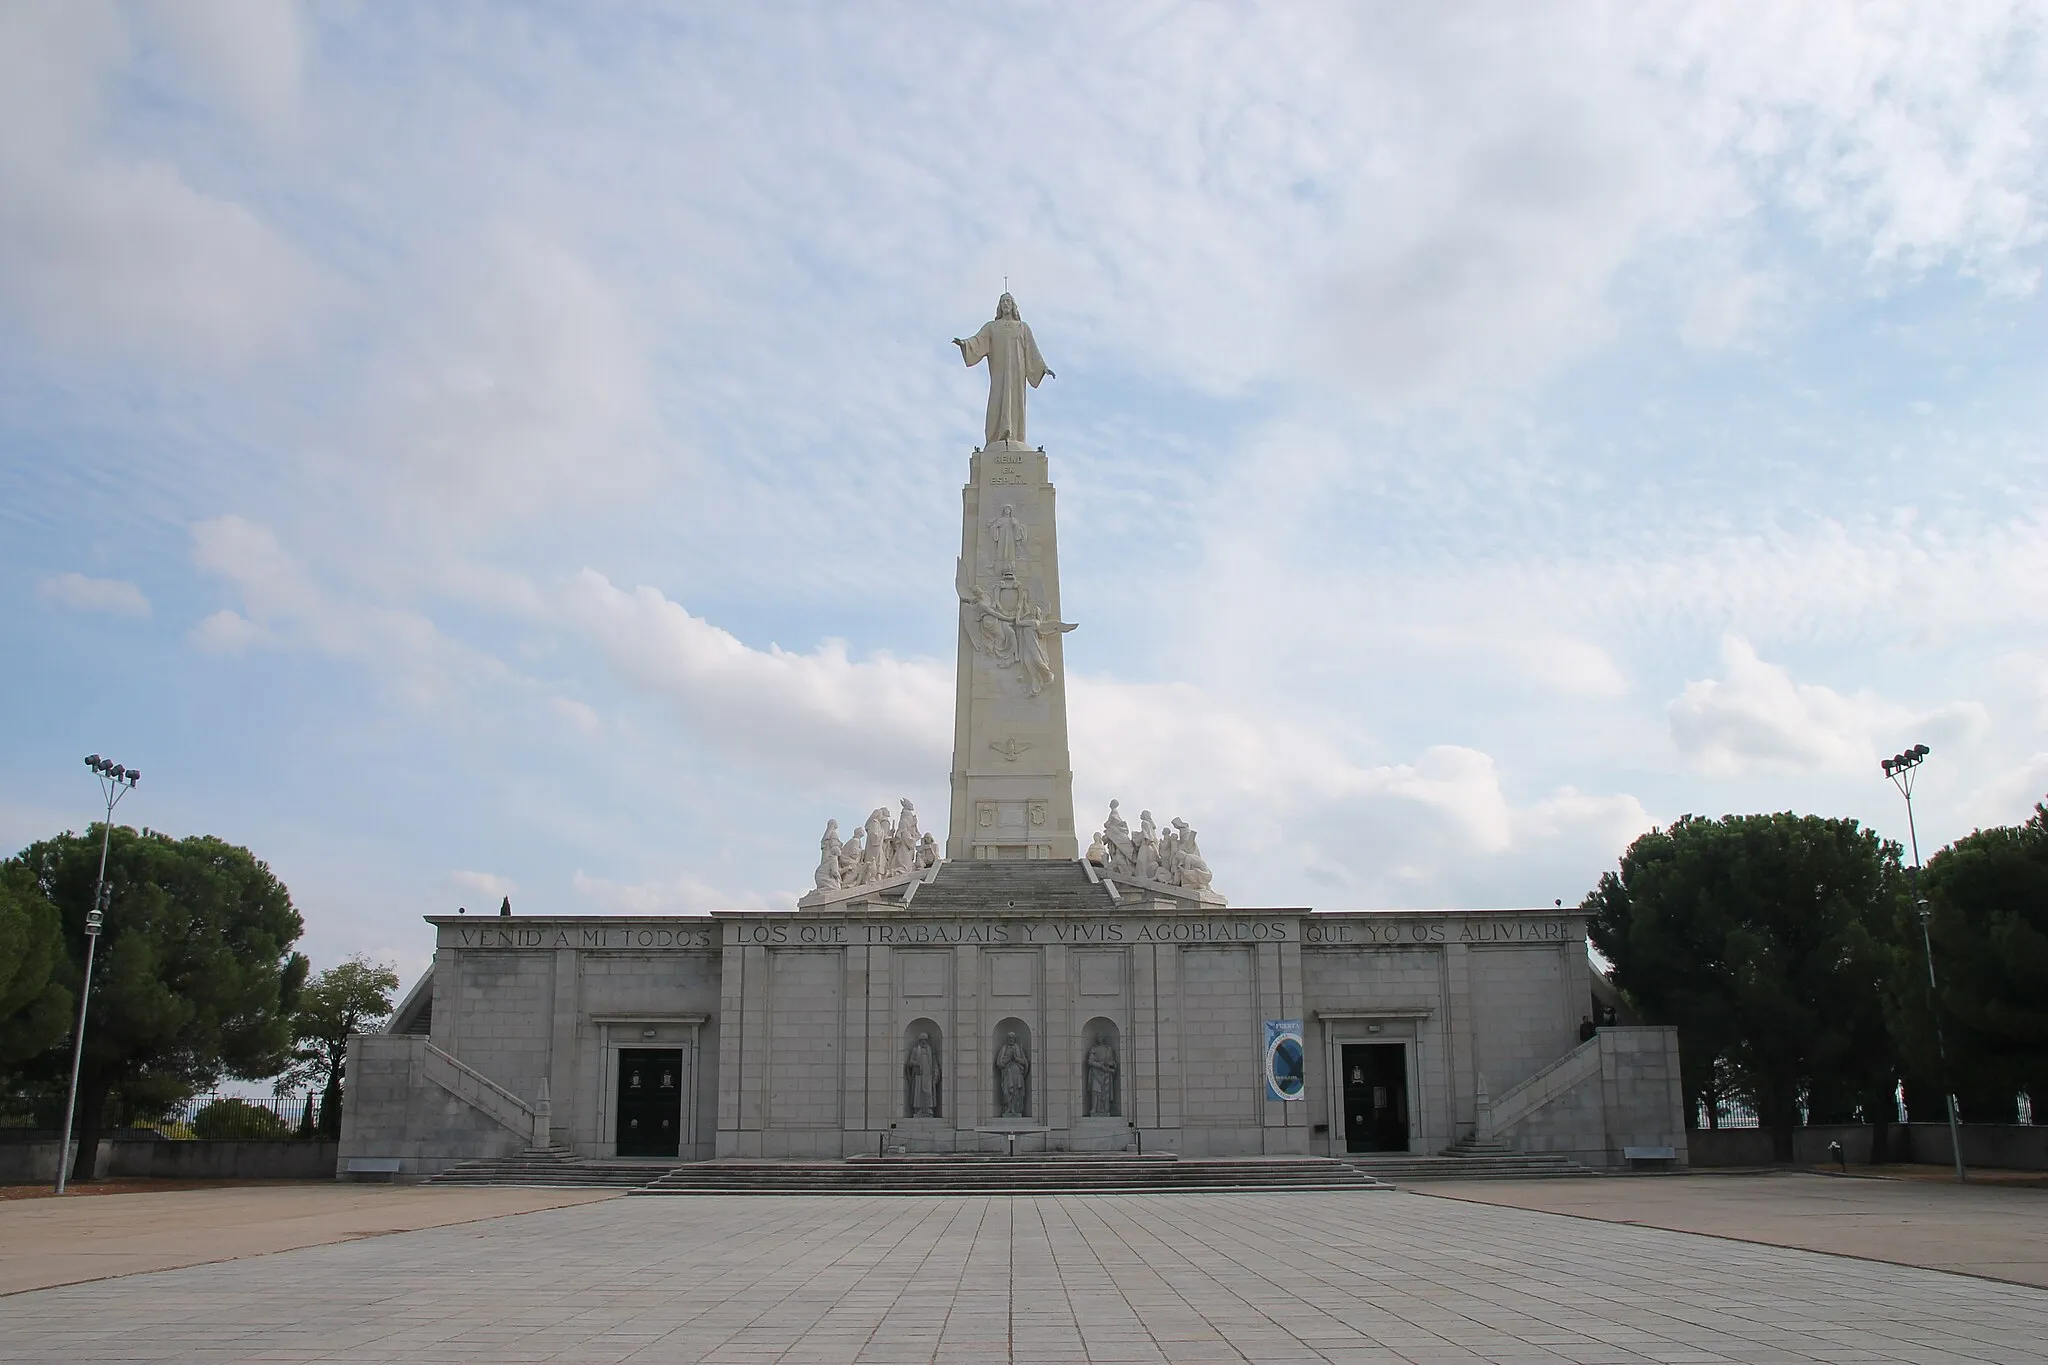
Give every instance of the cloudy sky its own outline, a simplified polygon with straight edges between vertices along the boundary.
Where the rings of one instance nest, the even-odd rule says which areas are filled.
[[[1110,797],[1190,819],[1232,903],[1344,909],[1573,903],[1639,831],[1684,813],[1798,809],[1906,830],[1877,758],[1926,741],[1922,843],[2023,818],[2048,789],[2048,246],[2048,6],[2033,4],[1756,4],[386,5],[29,0],[0,8],[0,833],[8,848],[94,818],[88,751],[144,771],[124,819],[249,844],[290,883],[318,964],[358,950],[424,966],[424,914],[512,901],[528,913],[786,907],[807,883],[820,827],[906,795],[942,824],[950,739],[959,494],[986,387],[947,344],[986,320],[1006,275],[1057,374],[1031,412],[1059,487],[1077,807],[1096,819]]]

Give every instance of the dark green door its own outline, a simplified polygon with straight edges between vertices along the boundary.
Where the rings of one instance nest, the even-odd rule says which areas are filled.
[[[1345,1142],[1347,1152],[1404,1152],[1409,1150],[1409,1123],[1405,1045],[1397,1044],[1344,1045],[1342,1049]]]
[[[627,1049],[620,1051],[616,1151],[619,1156],[678,1156],[682,1113],[681,1050]]]

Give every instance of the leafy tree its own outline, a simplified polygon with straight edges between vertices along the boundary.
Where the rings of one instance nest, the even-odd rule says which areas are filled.
[[[1678,1026],[1689,1105],[1714,1086],[1717,1060],[1754,1102],[1779,1160],[1789,1160],[1803,1096],[1825,1109],[1880,1113],[1896,1077],[1883,1014],[1883,986],[1894,965],[1889,931],[1905,885],[1896,847],[1850,821],[1782,813],[1709,819],[1690,815],[1638,839],[1583,903],[1594,945],[1614,964],[1614,980],[1648,1018]]]
[[[1931,909],[1929,928],[1939,981],[1939,1000],[1950,1065],[1945,1081],[1954,1087],[1964,1121],[2013,1123],[2021,1089],[2034,1098],[2035,1122],[2048,1122],[2048,806],[2037,805],[2032,818],[2020,825],[1975,831],[1936,853],[1923,871],[1923,890]],[[1915,1119],[1940,1115],[1944,1087],[1929,1020],[1926,966],[1918,923],[1908,907],[1900,915],[1899,935],[1910,944],[1893,990],[1892,1020],[1907,1050],[1911,1097],[1921,1100]]]
[[[110,1095],[120,1092],[152,1097],[194,1092],[226,1074],[251,1079],[274,1075],[288,1059],[290,1011],[307,974],[307,960],[289,950],[304,928],[284,885],[248,850],[206,835],[179,839],[117,826],[111,833],[107,870],[110,897],[97,957],[78,1094],[76,1180],[91,1180]],[[69,833],[31,845],[20,857],[42,894],[61,911],[69,980],[75,987],[85,958],[84,919],[93,899],[101,835],[96,825],[83,836]],[[46,1052],[37,1063],[52,1072],[68,1064],[68,1057]]]
[[[61,1043],[66,1036],[75,1000],[61,979],[65,963],[59,909],[43,895],[28,868],[17,860],[0,863],[0,1067],[11,1067]]]
[[[355,956],[315,976],[302,991],[292,1016],[293,1066],[278,1080],[278,1093],[318,1085],[322,1090],[320,1129],[329,1136],[338,1136],[347,1043],[351,1036],[373,1030],[390,1016],[399,979],[394,969]]]

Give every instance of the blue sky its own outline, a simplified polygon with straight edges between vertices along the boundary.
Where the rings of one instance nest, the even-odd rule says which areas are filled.
[[[142,769],[126,819],[246,842],[293,887],[320,965],[357,950],[424,967],[424,914],[512,899],[526,913],[786,907],[806,885],[820,828],[905,795],[942,821],[950,736],[958,498],[986,384],[947,344],[987,319],[1006,274],[1057,376],[1035,395],[1032,422],[1057,481],[1078,809],[1096,819],[1110,797],[1189,819],[1232,902],[1342,909],[1572,903],[1642,830],[1685,813],[1786,809],[1852,816],[1904,835],[1877,758],[1926,741],[1922,842],[2023,818],[2048,789],[2048,545],[2043,433],[2048,11],[2041,5],[1226,5],[817,6],[66,4],[0,9],[0,694],[0,841],[12,847],[92,817],[91,751]]]

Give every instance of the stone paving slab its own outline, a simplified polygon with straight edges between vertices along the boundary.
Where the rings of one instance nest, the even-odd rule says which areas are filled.
[[[1417,1194],[1643,1225],[1978,1275],[2048,1288],[2048,1189],[1873,1179],[1780,1171],[1617,1179],[1440,1182],[1413,1187]]]
[[[1261,1193],[1238,1195],[621,1199],[0,1298],[0,1361],[701,1362],[1410,1362],[1494,1361],[1520,1365],[1804,1361],[2039,1361],[2048,1338],[2048,1291],[1977,1278],[1410,1193],[1363,1195]]]
[[[0,1294],[243,1257],[617,1197],[618,1190],[402,1187],[326,1182],[303,1184],[271,1184],[0,1201]]]

